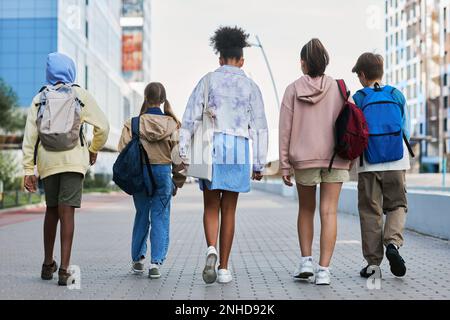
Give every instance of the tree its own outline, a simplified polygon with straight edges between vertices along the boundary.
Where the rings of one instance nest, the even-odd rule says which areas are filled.
[[[17,188],[17,181],[18,167],[16,162],[16,158],[11,154],[5,151],[0,150],[0,181],[3,181],[5,190],[12,190]]]
[[[0,78],[0,130],[6,133],[13,133],[20,130],[24,130],[26,119],[26,115],[18,109],[18,99],[17,95],[13,90],[4,80]]]

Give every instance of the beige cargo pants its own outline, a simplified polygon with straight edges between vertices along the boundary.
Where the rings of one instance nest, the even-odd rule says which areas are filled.
[[[358,175],[358,207],[359,211],[361,228],[362,248],[363,254],[369,265],[380,265],[384,255],[384,250],[383,245],[394,244],[398,247],[403,246],[403,232],[406,219],[407,205],[405,175],[405,171],[400,171],[365,172]],[[383,227],[383,212],[385,215],[385,222]]]

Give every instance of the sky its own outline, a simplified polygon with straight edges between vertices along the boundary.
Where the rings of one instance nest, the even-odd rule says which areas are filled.
[[[190,94],[201,77],[219,66],[218,59],[209,44],[209,39],[216,28],[222,25],[240,26],[250,33],[250,42],[255,43],[255,35],[259,36],[267,55],[274,75],[278,94],[281,100],[287,86],[301,76],[299,59],[301,47],[312,38],[318,37],[329,51],[331,61],[326,73],[331,76],[345,79],[352,92],[359,89],[359,84],[355,75],[350,72],[360,54],[367,51],[384,54],[384,0],[316,0],[312,1],[298,0],[152,0],[152,81],[162,82],[166,87],[168,98],[177,114],[181,117]],[[279,110],[270,78],[261,50],[255,46],[244,50],[245,61],[244,70],[260,87],[263,94],[270,132],[269,159],[275,159],[277,154],[277,131]]]

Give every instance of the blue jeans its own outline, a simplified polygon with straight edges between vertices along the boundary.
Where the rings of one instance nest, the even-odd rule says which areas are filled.
[[[150,197],[145,192],[133,195],[134,204],[136,209],[136,213],[133,230],[131,251],[133,261],[138,261],[144,256],[145,258],[147,251],[147,239],[150,229],[151,263],[158,264],[162,264],[166,257],[169,243],[170,208],[173,189],[173,185],[171,175],[171,164],[163,165],[151,165],[156,184],[156,188],[153,195]]]

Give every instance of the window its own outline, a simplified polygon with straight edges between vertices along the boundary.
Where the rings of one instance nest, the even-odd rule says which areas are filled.
[[[446,72],[443,77],[443,85],[446,86],[447,86],[448,82],[448,75]]]
[[[445,96],[443,100],[443,106],[446,110],[448,107],[448,96]]]
[[[446,119],[445,117],[444,122],[443,128],[444,127],[443,129],[445,132],[448,131],[448,127],[447,118]]]
[[[85,35],[86,39],[89,39],[89,25],[88,21],[85,21]]]

